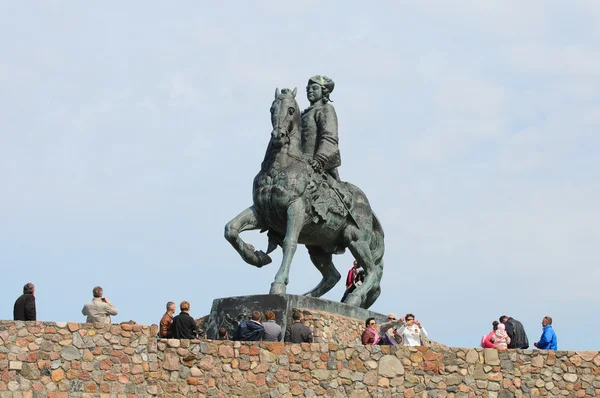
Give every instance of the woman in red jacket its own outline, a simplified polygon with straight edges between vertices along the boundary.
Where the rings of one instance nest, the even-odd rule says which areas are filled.
[[[488,334],[483,336],[481,342],[481,346],[484,348],[496,348],[495,344],[492,340],[493,337],[498,327],[499,322],[497,321],[493,321],[492,326],[493,324],[493,330],[489,333]]]

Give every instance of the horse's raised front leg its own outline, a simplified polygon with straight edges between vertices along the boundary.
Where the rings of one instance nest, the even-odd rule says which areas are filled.
[[[267,264],[271,263],[272,259],[267,254],[262,251],[256,251],[254,246],[243,241],[240,236],[240,232],[262,228],[253,205],[243,211],[236,217],[226,224],[224,233],[226,238],[234,248],[246,262],[259,268]]]
[[[287,208],[287,218],[286,233],[284,238],[282,247],[283,255],[282,262],[280,267],[271,286],[270,294],[278,294],[282,295],[286,293],[286,287],[288,282],[290,267],[294,254],[296,250],[299,236],[304,225],[305,211],[305,205],[303,200],[296,200]]]

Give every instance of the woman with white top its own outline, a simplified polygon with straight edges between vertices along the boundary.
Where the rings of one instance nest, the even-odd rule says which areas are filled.
[[[403,341],[403,345],[408,346],[421,346],[422,342],[421,337],[427,338],[427,333],[418,320],[415,320],[415,315],[408,313],[405,317],[400,319],[400,323],[401,327],[398,329],[398,334],[402,336]]]

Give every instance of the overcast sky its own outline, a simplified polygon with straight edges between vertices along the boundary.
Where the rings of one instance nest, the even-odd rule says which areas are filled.
[[[83,321],[80,310],[97,284],[120,310],[113,322],[158,323],[166,301],[189,300],[193,316],[208,315],[213,298],[267,293],[282,256],[278,250],[271,265],[258,269],[244,263],[223,237],[223,226],[251,203],[252,180],[259,169],[271,131],[269,111],[275,88],[298,87],[300,108],[308,106],[303,90],[309,77],[318,73],[332,77],[336,84],[332,97],[338,115],[342,178],[360,187],[368,196],[387,233],[382,295],[371,309],[380,312],[415,313],[434,340],[453,346],[477,346],[493,320],[506,313],[524,322],[531,343],[540,337],[542,316],[552,315],[560,349],[598,349],[600,202],[600,3],[596,1],[422,1],[382,1],[368,7],[364,2],[192,2],[4,2],[0,7],[2,60],[0,64],[0,261],[2,268],[0,319],[11,319],[13,303],[27,281],[36,284],[38,320]],[[288,294],[303,294],[321,280],[301,246],[293,260]],[[265,235],[249,232],[243,237],[260,249],[268,246]],[[333,259],[344,276],[353,261],[350,253]],[[325,298],[339,301],[344,289],[343,280]]]

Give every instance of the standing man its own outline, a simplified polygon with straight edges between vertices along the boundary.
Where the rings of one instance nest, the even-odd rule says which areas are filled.
[[[82,310],[82,314],[87,317],[86,322],[89,323],[101,323],[110,324],[111,320],[110,316],[119,314],[117,310],[111,302],[107,298],[103,297],[103,289],[99,286],[93,287],[93,300],[90,302],[85,304]]]
[[[171,326],[176,307],[174,302],[169,301],[166,305],[166,312],[161,319],[160,322],[159,336],[162,338],[170,338],[172,335]]]
[[[173,318],[171,327],[172,331],[172,338],[179,339],[194,339],[198,338],[198,333],[196,323],[192,316],[189,315],[190,303],[186,301],[182,301],[180,304],[181,313]]]
[[[527,336],[523,326],[521,322],[511,317],[503,315],[498,320],[505,325],[505,329],[511,340],[510,344],[508,346],[509,349],[525,349],[529,348],[529,344]]]
[[[303,323],[303,317],[301,311],[294,311],[292,318],[294,322],[293,321],[292,325],[287,326],[284,339],[285,342],[298,343],[313,343],[313,335],[312,330]]]
[[[552,350],[557,350],[557,338],[552,326],[552,318],[548,316],[545,316],[542,321],[542,325],[543,329],[541,337],[539,341],[534,343],[534,346],[539,349]]]
[[[13,313],[14,320],[25,321],[36,321],[36,312],[35,295],[34,297],[35,289],[33,283],[26,283],[23,288],[23,294],[15,301]]]
[[[302,152],[310,158],[309,163],[317,173],[325,172],[330,175],[336,180],[340,180],[337,168],[342,164],[338,144],[338,125],[337,116],[334,108],[330,103],[329,97],[335,86],[334,81],[326,76],[315,75],[309,79],[306,90],[310,106],[301,113],[301,142]]]
[[[344,294],[340,302],[344,302],[346,298],[350,293],[356,289],[356,287],[361,285],[364,279],[364,270],[360,266],[357,260],[354,259],[353,266],[349,271],[346,280],[346,289]]]

